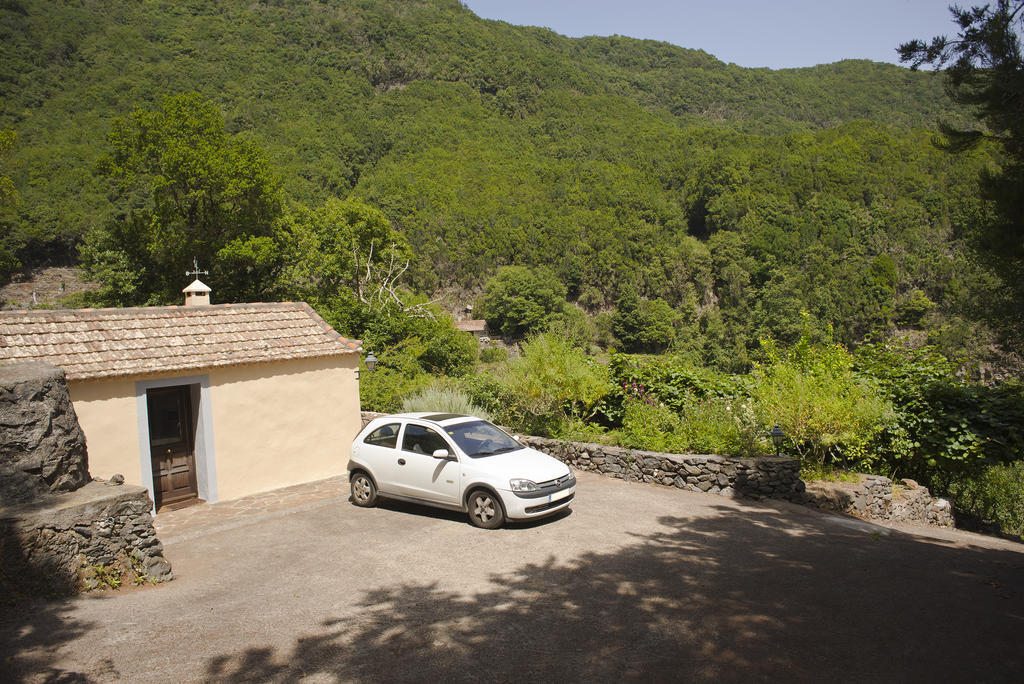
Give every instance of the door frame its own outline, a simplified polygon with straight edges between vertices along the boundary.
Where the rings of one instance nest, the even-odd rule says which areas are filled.
[[[148,403],[146,397],[146,390],[184,385],[190,386],[195,466],[198,497],[210,503],[218,501],[212,418],[210,383],[208,375],[186,376],[136,381],[135,386],[139,443],[139,460],[143,486],[148,489],[151,500],[155,501],[149,428]]]

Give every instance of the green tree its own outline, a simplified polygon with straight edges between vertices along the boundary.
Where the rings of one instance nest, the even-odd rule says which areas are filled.
[[[538,332],[545,329],[555,314],[564,310],[566,289],[553,273],[546,269],[532,269],[520,266],[502,267],[486,286],[483,305],[485,318],[492,329],[499,330],[505,337],[518,338],[530,332]]]
[[[226,133],[223,116],[217,106],[193,92],[164,98],[158,111],[136,108],[128,117],[116,120],[108,139],[111,151],[97,165],[100,171],[114,180],[123,196],[141,201],[143,205],[88,235],[81,254],[87,273],[104,283],[104,295],[114,303],[166,303],[178,300],[185,269],[196,258],[211,271],[210,280],[220,301],[249,301],[267,296],[274,289],[281,266],[281,250],[275,224],[282,212],[280,185],[263,150],[255,142]]]
[[[998,0],[994,3],[964,9],[956,6],[949,8],[960,31],[954,39],[939,35],[928,42],[913,40],[899,46],[900,59],[915,69],[925,64],[945,67],[949,93],[954,101],[971,108],[982,127],[967,129],[941,124],[945,148],[956,153],[975,148],[985,141],[993,141],[1003,153],[1003,163],[997,171],[983,170],[980,181],[983,195],[994,203],[998,217],[980,225],[979,244],[996,266],[1000,267],[1007,285],[1015,289],[1015,311],[1013,316],[1003,319],[1012,334],[1024,337],[1024,288],[1021,284],[1020,272],[1024,262],[1024,55],[1021,44],[1024,21],[1024,0]]]
[[[676,334],[675,323],[679,315],[661,298],[651,301],[641,300],[633,287],[626,285],[618,301],[612,321],[612,331],[627,352],[662,352],[674,342]]]
[[[19,267],[20,263],[14,254],[15,246],[10,243],[11,231],[3,225],[5,221],[0,216],[0,228],[4,229],[0,241],[0,282],[6,281],[15,270]],[[0,170],[0,210],[4,210],[17,201],[17,195],[13,182],[6,174],[6,167]],[[13,148],[16,140],[16,135],[14,131],[0,129],[0,162],[5,161]]]
[[[404,310],[407,306],[397,292],[398,282],[407,269],[411,258],[411,251],[403,234],[396,230],[380,210],[356,199],[329,198],[323,205],[314,209],[299,205],[288,211],[278,223],[283,234],[284,265],[280,278],[281,294],[310,302],[337,330],[359,337],[375,317],[392,315],[392,309]]]

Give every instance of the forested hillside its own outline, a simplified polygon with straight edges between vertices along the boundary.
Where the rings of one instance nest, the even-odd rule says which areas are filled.
[[[520,431],[658,450],[745,455],[765,453],[772,425],[783,426],[786,452],[799,457],[809,477],[836,467],[918,478],[956,499],[958,510],[1024,535],[1023,402],[1018,349],[1024,330],[1016,252],[978,243],[1014,203],[983,198],[978,176],[1014,169],[998,136],[957,155],[935,146],[939,121],[970,129],[975,113],[952,105],[942,76],[859,60],[780,72],[727,65],[700,51],[622,37],[569,39],[545,30],[482,20],[453,0],[8,1],[0,3],[0,283],[44,265],[78,265],[99,289],[69,296],[63,306],[177,303],[185,269],[197,257],[219,302],[301,298],[380,358],[375,372],[360,376],[361,405],[370,410],[423,409],[485,413]],[[478,349],[443,310],[462,313],[468,305],[519,350],[511,359],[503,345]]]
[[[852,344],[872,330],[916,329],[959,350],[984,354],[989,336],[970,320],[972,302],[995,285],[984,269],[970,263],[959,240],[962,227],[983,210],[971,185],[991,154],[952,157],[933,148],[931,131],[938,119],[963,120],[946,99],[940,79],[889,65],[852,61],[806,69],[776,71],[729,66],[702,52],[621,37],[569,39],[545,30],[481,20],[456,2],[445,0],[394,2],[13,2],[0,7],[0,125],[18,135],[3,164],[19,199],[4,210],[6,268],[77,260],[82,238],[146,202],[139,194],[117,192],[114,180],[96,170],[114,120],[137,108],[156,109],[164,96],[195,90],[222,111],[227,131],[263,148],[289,202],[313,206],[332,198],[358,198],[380,208],[413,248],[406,284],[416,292],[461,291],[464,304],[505,264],[551,268],[569,297],[590,313],[612,308],[628,286],[646,301],[665,300],[692,352],[718,365],[743,368],[761,336],[795,340],[802,310]]]

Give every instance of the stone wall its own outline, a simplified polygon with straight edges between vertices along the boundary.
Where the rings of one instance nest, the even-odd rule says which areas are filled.
[[[690,491],[753,498],[772,498],[801,502],[804,484],[799,477],[799,466],[796,460],[786,457],[734,458],[715,455],[675,455],[594,444],[570,442],[520,435],[520,442],[556,458],[577,469],[596,472],[620,479],[660,484]]]
[[[142,578],[163,581],[173,577],[152,523],[151,504],[147,489],[122,484],[124,479],[115,477],[108,483],[89,480],[86,442],[70,401],[63,371],[44,364],[30,363],[0,367],[0,599],[29,595],[70,593],[100,585],[99,572],[106,571],[108,579]]]
[[[147,489],[137,486],[94,481],[69,494],[51,497],[43,501],[6,508],[0,514],[0,600],[11,597],[71,593],[95,588],[101,584],[100,570],[107,570],[121,582],[135,578],[157,582],[173,578],[171,567],[162,554],[163,547],[156,534],[150,513],[151,505]]]
[[[805,495],[805,503],[821,509],[845,513],[868,519],[901,523],[914,523],[948,527],[954,524],[953,508],[948,500],[932,497],[928,489],[909,479],[902,480],[900,484],[894,484],[888,477],[873,475],[861,475],[856,482],[827,482],[821,481],[809,483]]]

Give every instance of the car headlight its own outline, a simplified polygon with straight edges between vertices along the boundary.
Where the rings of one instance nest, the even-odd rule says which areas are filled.
[[[527,479],[512,479],[510,482],[510,487],[513,492],[522,492],[537,491],[540,489],[536,483]]]

